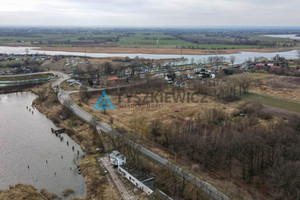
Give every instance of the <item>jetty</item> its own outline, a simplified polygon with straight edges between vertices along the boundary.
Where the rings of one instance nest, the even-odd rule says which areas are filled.
[[[51,129],[52,133],[59,134],[64,133],[65,132],[65,128],[58,129],[56,130],[52,128]]]

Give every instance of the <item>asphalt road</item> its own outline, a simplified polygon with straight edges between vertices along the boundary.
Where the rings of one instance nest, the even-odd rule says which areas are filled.
[[[125,142],[129,143],[133,147],[139,149],[141,153],[160,164],[165,166],[177,173],[178,175],[186,178],[190,182],[196,186],[210,198],[216,200],[229,200],[230,198],[224,194],[212,185],[209,183],[203,180],[183,169],[173,164],[166,159],[140,145],[135,143],[131,140],[124,138]],[[59,101],[63,104],[67,104],[71,108],[75,114],[81,118],[89,123],[96,125],[97,130],[100,130],[108,134],[113,137],[118,137],[119,133],[113,130],[111,126],[106,123],[93,120],[93,116],[82,109],[76,104],[72,100],[68,94],[76,92],[74,91],[64,91],[60,88],[60,84],[64,81],[70,78],[69,76],[63,73],[59,72],[53,72],[56,74],[60,75],[60,77],[57,81],[52,84],[52,87],[58,89],[58,97]]]

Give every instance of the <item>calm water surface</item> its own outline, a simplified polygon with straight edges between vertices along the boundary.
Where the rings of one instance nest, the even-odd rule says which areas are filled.
[[[283,38],[292,39],[296,39],[300,40],[300,37],[295,34],[279,34],[275,35],[265,35],[263,36],[278,38]]]
[[[194,61],[200,61],[214,55],[181,55],[159,54],[139,54],[135,53],[131,54],[122,54],[100,53],[91,53],[75,52],[53,51],[46,51],[40,50],[36,47],[14,47],[0,46],[0,53],[13,54],[26,54],[25,48],[29,48],[29,53],[32,54],[36,53],[50,55],[58,55],[81,56],[85,56],[97,58],[112,57],[125,57],[134,58],[137,56],[142,58],[151,59],[158,59],[177,58],[181,58],[183,57],[189,60],[194,59]],[[256,57],[264,57],[270,59],[274,58],[278,54],[288,59],[295,59],[299,57],[295,49],[291,51],[283,52],[266,53],[254,52],[242,52],[234,54],[224,54],[223,56],[229,59],[232,55],[236,57],[236,61],[235,64],[239,64],[244,62],[249,58],[253,59]]]
[[[61,134],[64,138],[63,142],[51,132],[50,128],[56,128],[54,124],[36,109],[31,107],[32,102],[36,97],[33,93],[23,92],[21,93],[1,94],[0,97],[0,190],[7,189],[10,184],[15,184],[19,182],[31,185],[38,189],[44,188],[49,192],[62,196],[62,192],[69,187],[75,191],[73,196],[80,197],[85,194],[86,190],[83,176],[78,174],[76,166],[77,158],[77,149],[80,153],[79,160],[83,154],[78,144],[65,134]],[[26,106],[30,107],[33,113],[26,109]],[[75,151],[72,151],[72,146],[75,146]],[[69,146],[66,145],[68,140]]]

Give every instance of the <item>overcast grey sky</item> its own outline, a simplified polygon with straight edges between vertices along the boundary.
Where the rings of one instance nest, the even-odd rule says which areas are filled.
[[[0,25],[40,25],[51,26],[55,25],[84,26],[129,26],[134,27],[141,26],[145,27],[162,26],[175,27],[182,26],[300,26],[300,14],[299,10],[300,6],[300,0],[201,0],[0,0]]]

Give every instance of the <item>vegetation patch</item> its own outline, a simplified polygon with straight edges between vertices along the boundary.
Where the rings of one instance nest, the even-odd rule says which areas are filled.
[[[39,79],[48,78],[54,75],[51,73],[44,73],[42,74],[30,74],[24,75],[8,76],[0,76],[0,81],[17,81],[28,80]]]
[[[270,106],[284,109],[292,111],[300,112],[300,103],[293,102],[288,100],[281,99],[273,97],[264,96],[259,94],[249,93],[251,94],[247,94],[243,95],[242,99],[248,101],[256,101]]]

